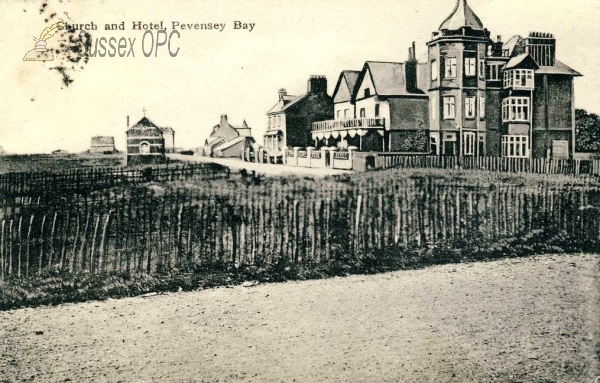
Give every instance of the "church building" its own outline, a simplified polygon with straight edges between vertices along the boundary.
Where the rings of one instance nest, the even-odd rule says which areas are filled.
[[[149,164],[158,164],[166,162],[165,134],[165,130],[152,122],[145,116],[130,128],[129,125],[129,117],[127,117],[127,122],[128,128],[126,132],[127,138],[127,166],[131,166]],[[171,128],[167,133],[169,137],[172,130]]]

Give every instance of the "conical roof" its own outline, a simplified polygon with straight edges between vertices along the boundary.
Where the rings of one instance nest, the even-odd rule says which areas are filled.
[[[484,28],[482,23],[478,16],[474,12],[468,5],[466,0],[458,0],[456,6],[450,16],[440,25],[439,30],[458,30],[463,27],[470,27],[475,30],[483,30]]]

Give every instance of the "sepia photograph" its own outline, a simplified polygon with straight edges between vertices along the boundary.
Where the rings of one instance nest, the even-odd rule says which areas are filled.
[[[371,0],[197,0],[0,0],[0,142],[0,383],[25,382],[205,382],[407,382],[600,383],[600,29],[598,0]]]

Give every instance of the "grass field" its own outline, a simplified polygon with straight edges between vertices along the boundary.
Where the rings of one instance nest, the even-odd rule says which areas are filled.
[[[300,282],[217,289],[40,308],[0,312],[0,382],[294,382],[492,382],[589,383],[599,374],[600,339],[599,258],[593,255],[561,255],[431,267],[426,269]]]
[[[125,154],[113,154],[109,155],[95,154],[33,154],[31,155],[10,155],[0,156],[0,174],[12,172],[56,172],[75,169],[83,167],[102,167],[125,166]]]

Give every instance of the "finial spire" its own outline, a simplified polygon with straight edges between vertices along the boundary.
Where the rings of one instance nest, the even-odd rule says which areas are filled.
[[[439,30],[458,30],[463,27],[470,27],[475,30],[483,30],[483,24],[479,18],[469,6],[467,3],[467,0],[457,0],[457,3],[453,11],[449,17],[440,25]]]
[[[143,113],[143,114],[145,118],[145,113],[147,110],[146,111],[145,107],[142,109]]]

